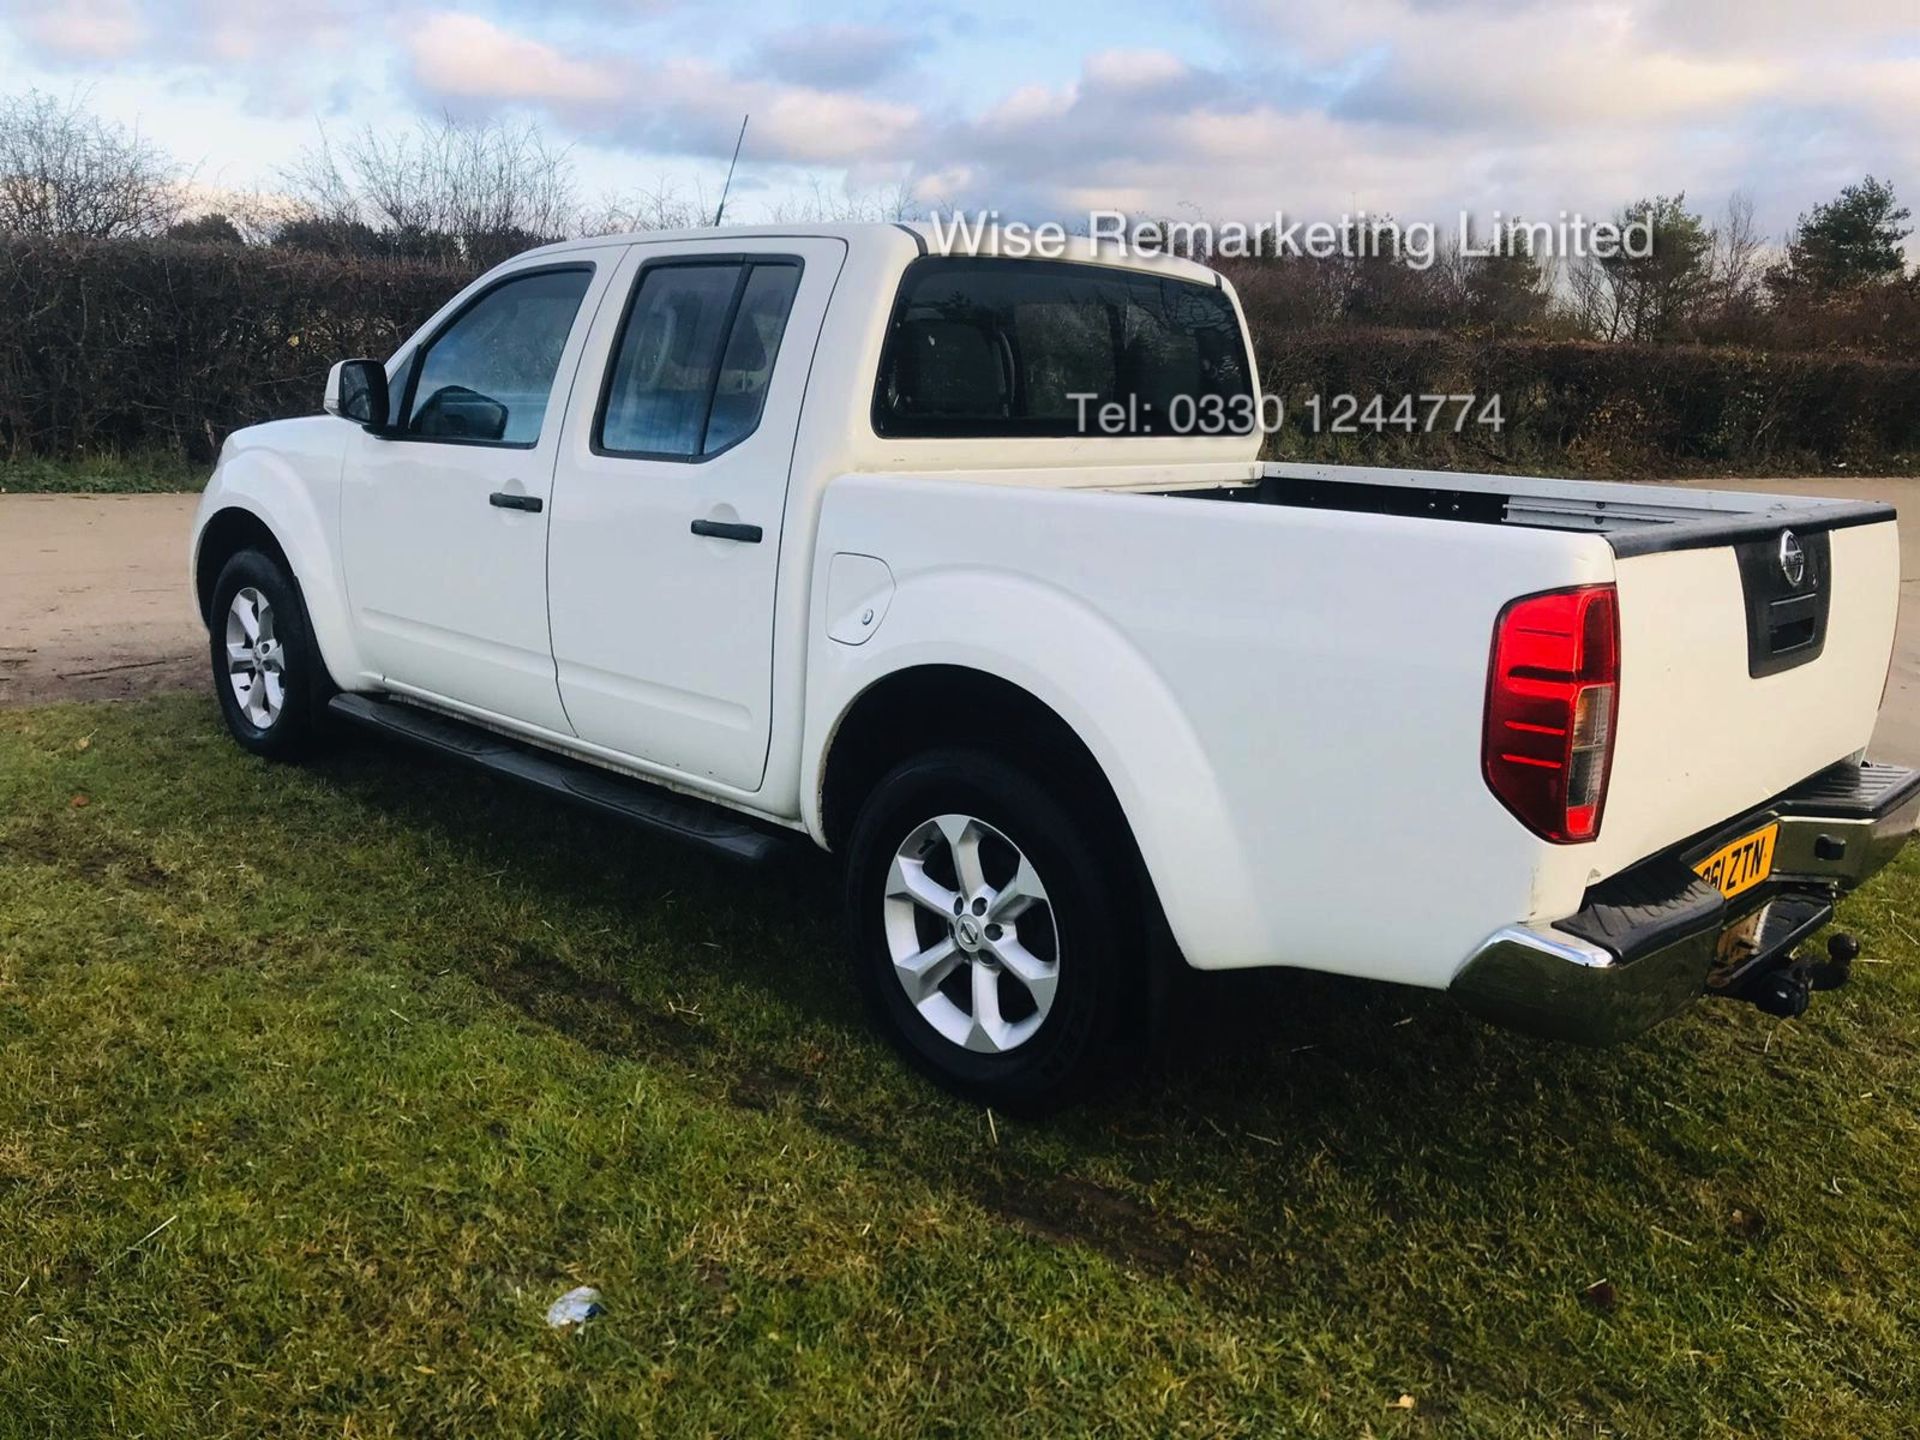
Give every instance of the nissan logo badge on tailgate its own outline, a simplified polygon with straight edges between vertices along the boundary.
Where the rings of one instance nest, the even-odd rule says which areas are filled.
[[[1799,541],[1791,530],[1781,532],[1778,555],[1781,572],[1790,587],[1798,588],[1805,578],[1806,562],[1804,551]]]

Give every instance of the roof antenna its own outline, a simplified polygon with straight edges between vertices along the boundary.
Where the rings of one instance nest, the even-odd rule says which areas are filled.
[[[743,115],[742,123],[719,202],[717,206],[713,224],[715,228],[720,227],[726,200],[750,115]]]

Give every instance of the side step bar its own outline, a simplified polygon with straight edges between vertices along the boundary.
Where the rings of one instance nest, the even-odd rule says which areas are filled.
[[[527,746],[483,728],[420,707],[360,694],[340,693],[329,702],[330,713],[355,724],[414,743],[442,755],[521,782],[732,861],[748,864],[763,863],[791,841],[724,809],[648,783]]]

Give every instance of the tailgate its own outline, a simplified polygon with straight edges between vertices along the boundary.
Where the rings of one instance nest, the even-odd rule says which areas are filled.
[[[1756,805],[1867,745],[1885,685],[1899,598],[1899,550],[1895,524],[1886,520],[1778,529],[1750,524],[1709,544],[1678,526],[1667,544],[1636,543],[1638,532],[1611,537],[1615,542],[1621,637],[1621,674],[1615,750],[1601,835],[1589,859],[1600,878]]]

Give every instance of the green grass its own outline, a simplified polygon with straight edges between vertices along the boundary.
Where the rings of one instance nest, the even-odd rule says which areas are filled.
[[[175,455],[160,453],[142,456],[99,455],[68,459],[0,459],[0,493],[197,493],[203,489],[213,466],[188,462]]]
[[[225,741],[210,702],[184,696],[138,704],[0,712],[0,1434],[1244,1434],[1303,1436],[1904,1436],[1920,1406],[1920,857],[1910,855],[1844,909],[1872,961],[1799,1024],[1707,1004],[1635,1046],[1595,1053],[1500,1035],[1419,994],[1299,976],[1245,976],[1190,986],[1172,1023],[1172,1054],[1106,1101],[1045,1124],[986,1117],[911,1079],[870,1034],[838,968],[831,875],[804,859],[770,875],[741,874],[407,753],[352,745],[306,770],[260,763]],[[609,1312],[574,1336],[546,1329],[545,1306],[576,1283],[600,1287]]]

